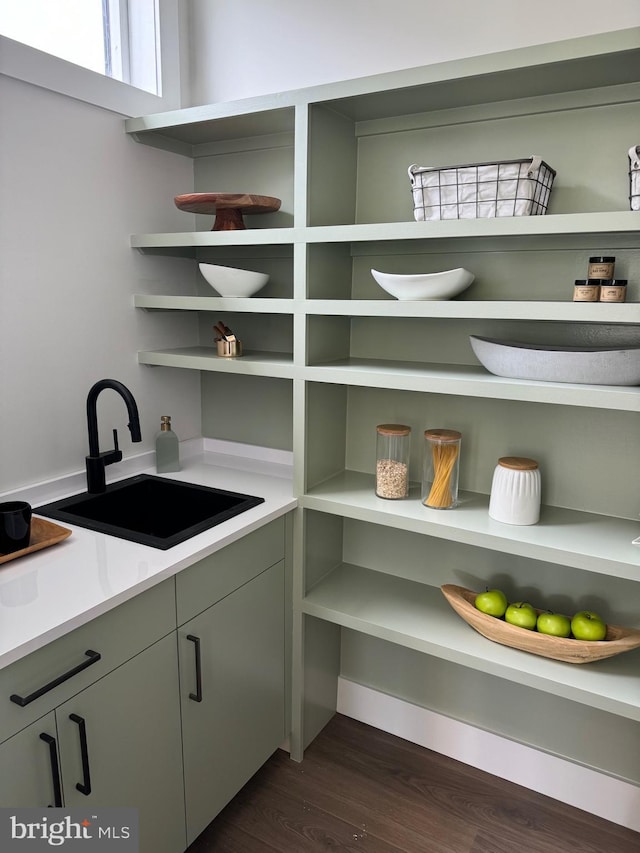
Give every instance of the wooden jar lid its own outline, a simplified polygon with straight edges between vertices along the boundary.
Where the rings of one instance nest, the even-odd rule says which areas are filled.
[[[538,461],[529,458],[523,457],[506,456],[508,457],[502,457],[498,460],[498,464],[502,467],[514,470],[525,471],[538,469]]]
[[[376,427],[377,432],[382,435],[395,436],[401,436],[410,435],[411,430],[410,426],[399,424],[381,424]]]
[[[458,442],[461,438],[461,434],[459,431],[447,429],[430,429],[424,431],[424,438],[445,443],[452,442]]]

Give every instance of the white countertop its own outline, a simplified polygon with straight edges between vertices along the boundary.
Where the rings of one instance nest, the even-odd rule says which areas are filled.
[[[56,545],[0,565],[0,669],[113,608],[294,508],[298,504],[293,495],[290,465],[277,461],[233,456],[204,450],[181,459],[182,471],[164,477],[264,497],[263,503],[196,536],[167,550],[161,550],[63,523],[73,534]],[[36,516],[38,505],[86,490],[86,484],[65,493],[47,483],[47,495],[41,498],[42,490],[21,490],[19,497],[32,503]],[[106,470],[113,476],[119,468],[117,479],[143,472],[156,473],[153,467],[138,467],[134,472],[121,463]],[[0,499],[15,499],[14,494]]]

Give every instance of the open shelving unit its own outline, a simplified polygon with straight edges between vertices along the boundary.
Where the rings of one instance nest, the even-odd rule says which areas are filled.
[[[135,294],[134,307],[162,317],[162,328],[170,333],[171,317],[194,311],[199,319],[193,345],[176,347],[171,340],[137,354],[141,364],[202,372],[204,435],[235,440],[234,424],[219,417],[219,402],[244,415],[249,441],[264,445],[266,412],[272,434],[291,435],[298,505],[295,541],[292,754],[298,757],[335,710],[341,659],[359,660],[355,680],[410,701],[425,702],[422,691],[408,678],[398,690],[395,674],[415,666],[414,654],[440,661],[462,698],[466,673],[483,673],[506,701],[525,697],[541,722],[533,745],[578,763],[594,765],[573,721],[578,712],[583,726],[597,726],[603,748],[597,769],[640,787],[640,770],[618,756],[640,746],[640,651],[582,667],[551,661],[497,645],[476,634],[447,605],[438,589],[442,583],[501,584],[511,593],[550,599],[558,607],[598,605],[609,622],[639,627],[640,547],[631,543],[640,533],[640,388],[523,381],[492,376],[476,362],[468,335],[537,342],[640,344],[640,214],[628,210],[627,150],[637,139],[640,114],[640,30],[626,30],[225,104],[205,106],[126,121],[126,130],[136,141],[194,158],[194,190],[249,191],[281,197],[280,211],[250,220],[246,231],[211,232],[207,217],[185,216],[185,232],[133,235],[130,245],[145,254],[183,257],[193,276],[193,293]],[[414,222],[407,170],[409,163],[447,165],[540,155],[558,171],[548,216]],[[461,503],[454,511],[443,512],[422,507],[415,485],[407,501],[384,501],[374,496],[375,424],[394,420],[412,426],[411,480],[420,480],[423,428],[448,427],[462,431]],[[532,455],[542,466],[544,508],[538,526],[519,528],[492,521],[487,512],[492,470],[499,455]],[[379,289],[369,271],[431,272],[460,266],[475,272],[473,286],[452,301],[398,302]],[[626,304],[573,304],[573,279],[585,277],[589,255],[616,255],[616,276],[630,280]],[[220,299],[200,280],[196,260],[270,272],[268,285],[253,299]],[[243,341],[247,355],[230,360],[216,357],[210,330],[212,317],[226,321]],[[489,711],[451,697],[444,713],[499,733]],[[530,743],[530,734],[515,721],[507,736]],[[381,662],[374,675],[366,661],[375,654]]]

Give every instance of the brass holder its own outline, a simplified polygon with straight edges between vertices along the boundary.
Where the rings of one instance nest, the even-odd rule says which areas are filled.
[[[218,357],[233,358],[242,356],[242,342],[239,340],[232,341],[221,339],[216,340],[217,353]]]

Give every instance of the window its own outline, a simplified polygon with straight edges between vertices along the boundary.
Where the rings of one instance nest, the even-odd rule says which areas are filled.
[[[13,0],[0,0],[0,33],[15,40],[98,72],[104,73],[104,53],[102,0],[64,0],[60,3],[48,3],[44,0],[22,0],[18,3]]]
[[[0,72],[131,115],[179,107],[179,0],[17,0],[0,0]]]

